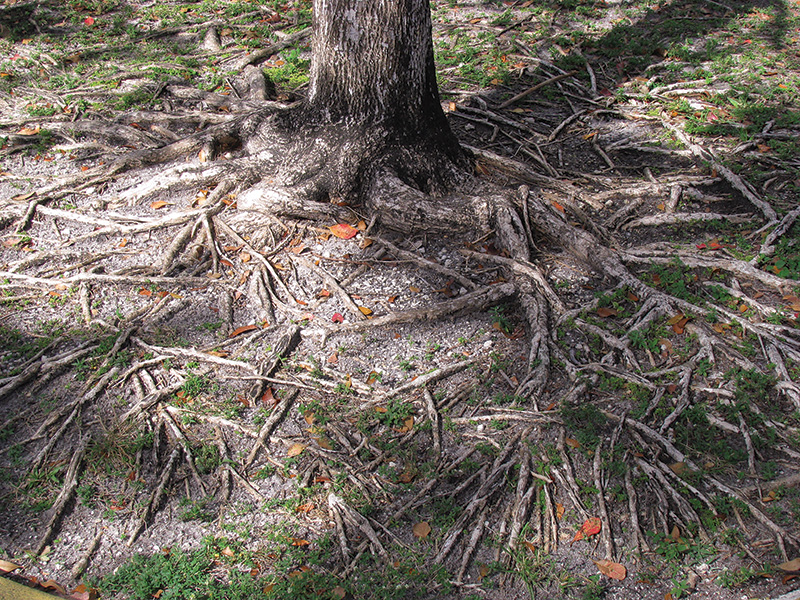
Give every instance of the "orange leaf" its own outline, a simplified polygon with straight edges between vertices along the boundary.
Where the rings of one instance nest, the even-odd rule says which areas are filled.
[[[243,252],[239,255],[240,260],[244,263],[248,263],[251,259],[251,255],[249,253]]]
[[[232,338],[247,332],[252,331],[258,329],[258,326],[254,324],[242,326],[232,331],[228,338]]]
[[[420,292],[420,288],[417,287],[412,285],[413,286],[409,286],[409,291],[411,291],[413,293],[418,293]]]
[[[565,212],[565,210],[563,206],[557,202],[556,201],[552,201],[552,204],[554,208],[563,213]]]
[[[366,307],[360,306],[358,307],[360,311],[360,312],[366,316],[370,316],[371,315],[373,311]]]
[[[34,135],[39,134],[40,130],[39,126],[36,126],[32,128],[28,127],[24,127],[20,129],[17,133],[17,135]]]
[[[626,568],[621,564],[606,560],[601,560],[597,561],[593,561],[597,566],[601,573],[612,579],[623,580],[626,578]]]
[[[601,307],[596,310],[598,316],[603,317],[607,317],[614,316],[618,315],[618,311],[616,309],[605,307]]]
[[[366,381],[367,385],[371,385],[376,382],[380,378],[379,374],[375,371],[371,371],[368,376]]]
[[[310,542],[304,539],[295,538],[291,538],[292,540],[291,546],[306,546],[310,545]]]
[[[330,227],[329,228],[332,234],[338,238],[347,240],[352,238],[358,233],[358,229],[344,223],[340,223]]]
[[[560,503],[556,503],[556,518],[560,520],[563,516],[565,512],[565,507]]]
[[[162,200],[158,201],[155,201],[150,204],[151,208],[157,210],[169,205],[170,203],[166,201]]]
[[[148,296],[152,296],[152,291],[148,289],[143,289],[145,288],[141,289],[140,289],[138,293],[139,295]]]
[[[418,539],[422,539],[428,536],[431,532],[431,527],[427,522],[423,521],[415,524],[412,528],[413,535]]]
[[[565,438],[565,443],[571,447],[577,449],[581,447],[581,446],[580,442],[575,439],[571,438]]]

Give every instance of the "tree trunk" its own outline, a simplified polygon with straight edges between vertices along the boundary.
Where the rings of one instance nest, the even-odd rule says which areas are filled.
[[[380,126],[403,136],[436,138],[441,145],[453,145],[455,141],[442,110],[437,86],[433,54],[429,0],[314,0],[312,57],[309,92],[307,103],[311,112],[324,122],[343,122],[359,125]]]
[[[468,158],[449,126],[437,91],[429,0],[314,0],[312,56],[308,94],[301,106],[264,123],[264,127],[249,142],[250,153],[269,148],[279,160],[275,175],[240,198],[239,207],[308,211],[307,201],[365,204],[367,209],[395,213],[397,204],[407,204],[408,211],[420,213],[406,222],[392,218],[393,227],[409,229],[437,219],[448,191],[466,182],[471,176]],[[454,205],[448,218],[439,219],[445,229],[463,222],[468,212]],[[439,198],[430,207],[418,202],[419,192]]]

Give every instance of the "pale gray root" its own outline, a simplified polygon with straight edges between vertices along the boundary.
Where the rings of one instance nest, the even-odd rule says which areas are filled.
[[[165,494],[165,489],[168,482],[176,465],[177,459],[181,452],[181,447],[176,444],[171,453],[167,463],[161,473],[157,487],[153,491],[141,517],[139,518],[131,529],[129,538],[125,544],[131,548],[145,528],[150,518],[160,504]]]
[[[53,536],[63,516],[67,506],[74,496],[78,485],[79,470],[83,461],[87,446],[90,438],[88,436],[81,439],[76,448],[73,449],[73,453],[60,491],[51,509],[51,515],[44,532],[34,552],[35,555],[39,555],[49,543]]]
[[[258,434],[258,437],[251,451],[248,455],[243,465],[246,470],[253,463],[259,451],[265,444],[271,434],[284,419],[295,399],[300,391],[296,388],[288,391],[286,395],[272,410],[269,416],[262,426]]]
[[[343,519],[349,522],[356,527],[366,536],[376,553],[388,564],[390,560],[388,553],[378,537],[374,529],[367,518],[354,509],[347,505],[345,501],[336,495],[332,493],[328,495],[328,505],[331,512],[338,511]]]

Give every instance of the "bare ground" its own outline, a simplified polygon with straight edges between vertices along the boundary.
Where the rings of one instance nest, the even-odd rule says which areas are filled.
[[[479,176],[515,192],[519,210],[587,235],[629,269],[630,281],[612,277],[591,245],[575,248],[573,238],[555,239],[529,219],[534,261],[522,262],[498,252],[491,234],[397,236],[354,206],[335,207],[355,229],[332,234],[340,218],[312,221],[241,211],[235,203],[241,190],[224,172],[226,163],[249,159],[240,148],[223,149],[211,162],[193,152],[107,177],[119,144],[153,149],[249,107],[217,108],[208,94],[187,101],[184,85],[161,91],[168,109],[47,122],[70,139],[43,153],[7,152],[3,159],[3,345],[0,547],[26,578],[55,581],[67,588],[111,572],[131,556],[207,548],[215,577],[225,582],[236,569],[275,585],[272,593],[338,594],[333,581],[349,593],[430,597],[518,597],[524,594],[661,598],[692,593],[703,598],[776,597],[797,589],[797,578],[775,566],[798,557],[799,354],[794,283],[748,264],[729,240],[747,240],[757,252],[765,246],[764,234],[797,215],[791,167],[758,190],[716,158],[729,147],[685,137],[682,116],[653,112],[633,95],[624,101],[602,96],[603,75],[598,80],[567,78],[549,83],[551,100],[537,92],[500,111],[503,89],[453,96],[449,117],[462,142],[476,149]],[[596,576],[602,560],[626,567],[624,580]],[[534,305],[510,282],[529,277]],[[575,537],[591,518],[600,518],[600,532]],[[559,72],[544,70],[516,92]],[[5,126],[35,128],[35,118]],[[85,121],[92,123],[89,135],[74,134]]]

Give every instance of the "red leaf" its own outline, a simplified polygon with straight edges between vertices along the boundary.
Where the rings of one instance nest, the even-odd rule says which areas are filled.
[[[337,312],[331,318],[332,322],[337,323],[343,323],[344,319],[343,315]]]
[[[340,223],[330,227],[329,228],[333,235],[341,239],[345,239],[345,240],[353,238],[358,233],[358,229],[344,223]]]
[[[92,17],[90,16],[84,19],[84,24],[88,26],[92,26],[95,22],[95,19]]]
[[[573,539],[573,543],[590,536],[598,534],[600,532],[602,525],[600,518],[596,517],[592,517],[584,522],[579,531],[578,531]]]

